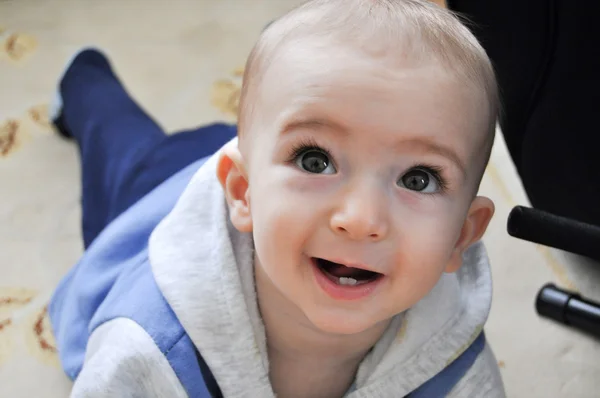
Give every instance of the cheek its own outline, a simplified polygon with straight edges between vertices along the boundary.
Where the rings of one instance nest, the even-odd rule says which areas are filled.
[[[271,235],[278,240],[283,240],[283,238],[316,228],[319,221],[325,218],[329,192],[333,189],[331,180],[323,177],[317,178],[301,174],[287,166],[273,165],[268,165],[262,168],[265,172],[250,181],[251,210],[254,227],[258,229],[258,233]],[[296,237],[291,240],[295,241],[301,237]]]
[[[450,217],[438,215],[434,217],[405,217],[403,226],[399,228],[399,233],[395,245],[395,266],[394,279],[405,285],[402,293],[419,299],[435,285],[443,272],[451,256],[460,231],[455,220]],[[407,284],[403,281],[411,281]]]
[[[280,268],[289,263],[296,261],[310,235],[308,231],[311,229],[311,209],[303,198],[296,193],[287,189],[280,184],[271,183],[264,177],[258,184],[251,184],[251,210],[253,225],[253,236],[257,255],[266,269],[272,269],[276,265]]]

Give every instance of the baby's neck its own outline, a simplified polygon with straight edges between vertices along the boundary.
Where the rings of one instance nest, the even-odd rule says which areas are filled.
[[[331,364],[324,364],[313,358],[306,360],[283,355],[278,351],[269,347],[269,354],[270,366],[269,377],[273,390],[278,398],[322,398],[342,397],[349,389],[353,382],[360,360],[351,361],[335,366]]]
[[[271,382],[277,396],[285,398],[294,397],[328,397],[343,396],[352,384],[360,363],[386,330],[389,322],[382,323],[361,333],[353,335],[335,335],[325,333],[315,328],[306,318],[299,308],[285,298],[270,282],[258,266],[256,272],[257,295],[261,314],[266,330]]]

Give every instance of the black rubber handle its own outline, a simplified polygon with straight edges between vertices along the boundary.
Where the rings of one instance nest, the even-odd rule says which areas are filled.
[[[596,336],[600,338],[600,304],[585,299],[575,293],[560,289],[552,284],[547,284],[539,291],[536,301],[536,309],[539,315],[543,316],[573,327]]]
[[[521,239],[585,256],[600,261],[600,226],[593,225],[554,215],[544,211],[520,206],[513,208],[509,216],[507,225],[508,233],[512,236]]]

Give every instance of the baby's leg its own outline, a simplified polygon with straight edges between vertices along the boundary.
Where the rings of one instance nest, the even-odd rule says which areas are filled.
[[[104,55],[94,50],[85,50],[75,56],[60,82],[59,99],[54,122],[62,135],[74,138],[79,147],[82,165],[82,223],[84,242],[86,248],[110,222],[161,183],[182,169],[199,159],[211,155],[236,135],[236,126],[217,123],[166,136],[162,130],[130,97],[114,73]]]
[[[82,220],[84,243],[86,248],[106,225],[118,215],[114,211],[119,192],[131,179],[144,155],[166,137],[163,131],[130,97],[112,70],[107,59],[98,51],[88,49],[77,54],[65,72],[60,82],[59,91],[61,105],[54,123],[62,134],[74,138],[78,145],[81,157],[82,169]]]

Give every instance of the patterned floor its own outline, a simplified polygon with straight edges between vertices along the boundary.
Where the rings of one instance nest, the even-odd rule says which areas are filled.
[[[71,384],[60,369],[45,308],[53,288],[81,253],[78,198],[79,192],[77,154],[72,144],[56,137],[48,123],[48,103],[63,65],[74,51],[84,45],[93,44],[106,50],[131,93],[170,132],[217,120],[234,120],[244,59],[257,35],[265,24],[299,1],[295,0],[214,0],[128,1],[2,0],[0,8],[0,397],[66,397]],[[501,138],[496,145],[481,190],[495,201],[498,210],[485,239],[493,264],[495,291],[492,313],[486,330],[500,364],[509,395],[513,397],[595,397],[600,385],[600,341],[538,318],[533,309],[534,298],[541,285],[550,281],[600,300],[600,266],[576,257],[510,238],[506,233],[506,217],[514,205],[527,203]]]

